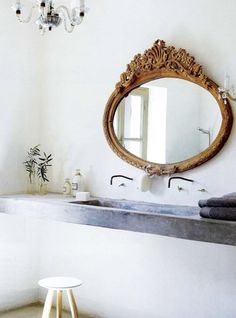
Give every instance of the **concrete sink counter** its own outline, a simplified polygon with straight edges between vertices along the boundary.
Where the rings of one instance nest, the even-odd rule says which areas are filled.
[[[236,245],[236,222],[204,219],[199,216],[199,208],[195,207],[166,205],[124,200],[117,200],[98,198],[93,199],[85,203],[77,202],[70,197],[66,197],[56,194],[50,194],[45,196],[29,195],[22,194],[18,195],[0,196],[0,213],[25,217],[87,225],[123,230],[154,234],[178,238],[230,245]]]

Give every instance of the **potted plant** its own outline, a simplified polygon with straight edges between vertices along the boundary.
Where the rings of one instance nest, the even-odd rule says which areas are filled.
[[[47,184],[49,181],[47,174],[48,172],[48,168],[52,166],[51,161],[53,160],[52,155],[53,154],[48,155],[44,152],[42,156],[40,150],[40,145],[36,145],[35,147],[31,148],[27,154],[27,158],[24,164],[26,171],[28,174],[28,183],[27,192],[31,194],[34,194],[38,192],[41,194],[46,194],[47,192]],[[37,185],[37,177],[38,179],[38,188]]]
[[[30,149],[27,154],[27,159],[24,163],[25,168],[27,173],[28,173],[28,179],[27,192],[31,194],[35,194],[33,193],[37,192],[36,178],[37,162],[37,157],[41,156],[40,155],[40,152],[39,145],[34,146],[36,147],[30,148]]]
[[[44,156],[40,157],[39,156],[39,161],[37,165],[37,174],[39,181],[39,193],[42,194],[47,194],[47,184],[49,181],[47,174],[48,172],[48,167],[49,167],[53,166],[49,163],[53,160],[52,155],[52,154],[48,155],[44,152]]]

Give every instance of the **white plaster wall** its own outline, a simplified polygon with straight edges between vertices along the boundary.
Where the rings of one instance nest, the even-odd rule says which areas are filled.
[[[37,285],[39,269],[39,247],[38,222],[34,222],[28,219],[23,219],[1,214],[0,217],[0,312],[32,303],[38,301],[38,287]]]
[[[0,8],[1,15],[0,34],[0,145],[0,174],[1,178],[0,187],[0,194],[20,192],[25,188],[25,174],[23,164],[25,154],[29,147],[39,142],[40,108],[39,110],[41,93],[40,80],[40,39],[35,37],[36,32],[24,25],[20,25],[10,7],[12,1],[0,1]],[[37,268],[37,261],[38,255],[36,246],[37,234],[37,228],[34,223],[29,221],[16,219],[8,216],[0,215],[0,311],[32,302],[36,300],[38,291],[35,284]]]
[[[142,52],[158,38],[166,40],[168,44],[185,48],[197,58],[205,67],[206,73],[217,82],[222,83],[225,70],[229,72],[236,84],[235,43],[233,39],[236,22],[234,15],[236,4],[234,0],[218,1],[192,0],[168,1],[154,0],[138,1],[132,0],[111,1],[105,0],[87,2],[91,10],[80,28],[70,36],[61,29],[57,30],[47,38],[45,50],[45,69],[48,75],[44,78],[43,113],[44,125],[42,141],[53,154],[55,159],[52,175],[51,190],[60,191],[64,178],[71,175],[76,168],[81,168],[86,175],[88,188],[93,195],[160,202],[196,205],[199,199],[211,195],[218,195],[235,190],[236,180],[234,171],[236,147],[235,127],[227,144],[219,155],[206,164],[182,175],[197,180],[193,185],[179,182],[173,183],[173,189],[167,190],[167,177],[160,177],[155,179],[150,193],[139,193],[134,183],[127,183],[127,187],[123,188],[108,185],[111,175],[120,173],[137,178],[140,171],[120,160],[110,149],[105,139],[102,127],[103,112],[107,100],[126,65],[137,52]],[[59,224],[46,224],[42,232],[40,276],[63,274],[76,275],[85,281],[85,285],[81,288],[79,304],[81,309],[93,317],[119,318],[136,317],[203,317],[232,318],[236,314],[235,295],[235,248],[203,243],[192,242],[149,235],[78,226],[65,225]],[[210,193],[202,194],[196,190],[205,187]],[[176,189],[178,184],[186,190],[180,193]]]
[[[39,141],[40,125],[41,87],[41,49],[41,38],[35,36],[37,31],[25,25],[20,25],[15,16],[8,1],[2,1],[0,5],[1,14],[0,37],[0,69],[1,73],[0,80],[0,110],[1,114],[0,119],[0,173],[1,177],[0,190],[0,194],[8,193],[21,192],[25,187],[25,180],[26,180],[23,163],[26,153],[30,146],[37,144]]]
[[[92,227],[51,222],[44,224],[42,228],[40,276],[45,277],[53,275],[71,275],[82,279],[85,283],[75,292],[79,308],[84,317],[97,318],[125,318],[129,317],[146,318],[186,318],[190,317],[225,318],[234,318],[236,311],[236,274],[235,270],[236,256],[236,248],[228,246],[189,241],[145,234]],[[41,288],[40,297],[43,302],[46,296]]]
[[[233,191],[236,186],[236,179],[234,175],[234,160],[236,148],[236,142],[234,138],[235,127],[227,144],[218,156],[199,168],[187,172],[182,175],[196,180],[194,185],[176,182],[172,190],[167,189],[167,177],[155,178],[151,193],[141,193],[136,190],[135,184],[127,184],[127,188],[110,187],[109,182],[110,176],[117,173],[123,173],[135,178],[139,175],[140,171],[125,163],[112,152],[105,139],[102,126],[103,113],[107,100],[126,65],[137,52],[142,52],[158,38],[166,40],[168,44],[185,48],[196,57],[199,62],[205,66],[206,73],[217,82],[222,83],[225,70],[229,71],[233,83],[236,83],[235,44],[233,39],[236,22],[234,18],[235,1],[228,0],[224,2],[211,0],[190,1],[185,0],[164,2],[160,0],[148,0],[144,2],[132,0],[126,1],[95,1],[89,0],[88,5],[91,9],[84,22],[72,35],[66,34],[63,29],[58,29],[47,38],[45,66],[48,75],[44,82],[44,115],[43,144],[47,144],[48,151],[53,152],[55,159],[51,189],[60,192],[64,177],[70,176],[78,166],[87,176],[88,187],[94,195],[151,201],[187,204],[195,205],[199,199],[211,195],[220,195],[224,193]],[[200,193],[196,190],[203,187],[210,192],[205,194]],[[180,193],[177,190],[177,183],[187,190]]]
[[[125,66],[137,52],[142,52],[158,38],[166,40],[168,44],[186,48],[206,67],[207,74],[219,83],[227,69],[236,84],[235,66],[235,53],[236,45],[233,39],[236,24],[235,15],[236,3],[232,0],[221,1],[185,0],[164,2],[160,0],[137,1],[133,0],[109,1],[91,1],[87,3],[92,9],[78,31],[69,36],[60,28],[42,39],[28,26],[19,26],[9,13],[4,14],[0,29],[5,61],[9,62],[9,69],[1,60],[1,67],[5,75],[1,80],[4,88],[1,92],[2,107],[3,125],[0,156],[2,182],[1,191],[17,192],[24,187],[23,174],[21,168],[22,152],[9,147],[17,141],[17,146],[24,150],[37,141],[40,134],[35,135],[32,128],[38,129],[38,110],[42,110],[41,142],[48,152],[52,152],[55,158],[51,186],[51,190],[60,190],[64,179],[77,168],[83,169],[87,176],[88,187],[94,195],[170,203],[196,204],[197,200],[205,196],[196,190],[205,186],[209,191],[208,195],[217,195],[235,190],[236,182],[233,171],[236,148],[235,129],[223,151],[215,158],[203,166],[182,175],[196,179],[195,185],[179,184],[187,190],[180,193],[175,188],[167,191],[167,177],[156,178],[151,193],[139,193],[133,183],[124,189],[109,186],[109,179],[112,174],[121,173],[137,177],[140,171],[126,164],[113,154],[105,140],[102,128],[102,117],[106,101]],[[230,247],[179,240],[150,235],[55,223],[45,223],[41,230],[40,253],[40,267],[36,266],[38,252],[33,248],[38,246],[36,226],[30,223],[26,230],[20,221],[1,220],[4,251],[1,262],[9,264],[9,270],[3,266],[1,273],[2,286],[8,287],[7,277],[19,287],[18,291],[34,289],[37,275],[41,277],[60,274],[76,275],[85,281],[80,293],[80,307],[91,316],[112,318],[143,317],[209,317],[230,318],[235,316],[236,309],[235,300],[235,247]],[[19,257],[19,271],[14,273],[14,263],[8,260],[9,251]],[[2,307],[6,306],[6,296],[14,295],[1,289]],[[19,81],[5,80],[10,68],[11,74],[16,74]],[[44,46],[43,56],[39,56],[39,47],[43,40]],[[2,12],[8,12],[9,3],[3,3]],[[17,166],[9,180],[8,169]],[[42,80],[41,91],[36,84],[37,77]],[[28,126],[29,121],[25,114],[30,115],[32,126]],[[14,107],[9,112],[8,99]],[[16,96],[21,103],[19,111]],[[12,52],[12,42],[17,49]],[[13,151],[9,162],[9,150]],[[37,73],[33,71],[37,65]],[[12,30],[8,27],[9,20]]]

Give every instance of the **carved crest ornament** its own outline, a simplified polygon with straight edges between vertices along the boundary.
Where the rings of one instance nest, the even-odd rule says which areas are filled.
[[[107,103],[104,114],[103,125],[106,138],[111,148],[119,157],[135,167],[145,170],[148,174],[153,175],[171,174],[188,170],[198,166],[207,161],[217,154],[223,146],[228,138],[231,130],[233,119],[231,108],[228,101],[225,101],[219,93],[219,86],[204,74],[202,66],[196,62],[194,57],[189,54],[185,49],[177,49],[172,46],[166,46],[165,42],[161,40],[157,40],[151,48],[146,50],[143,54],[137,54],[132,61],[128,64],[125,72],[120,75],[120,80],[116,85],[114,90]],[[115,113],[120,102],[129,92],[143,84],[155,79],[168,77],[187,80],[201,86],[212,94],[218,103],[222,117],[222,121],[221,128],[214,142],[205,150],[199,154],[189,159],[179,162],[171,164],[160,164],[147,161],[135,156],[124,148],[119,142],[114,131],[113,122]]]

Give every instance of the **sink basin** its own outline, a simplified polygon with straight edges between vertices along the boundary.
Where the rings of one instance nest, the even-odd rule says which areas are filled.
[[[69,202],[74,204],[91,206],[98,207],[117,209],[122,210],[135,211],[147,213],[151,213],[171,215],[188,216],[193,216],[199,214],[199,208],[197,207],[184,206],[176,205],[172,205],[152,203],[134,201],[124,200],[109,199],[97,198],[99,199],[94,199],[87,201],[77,201]]]

